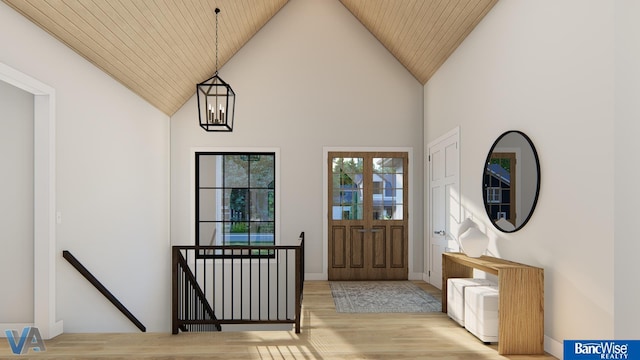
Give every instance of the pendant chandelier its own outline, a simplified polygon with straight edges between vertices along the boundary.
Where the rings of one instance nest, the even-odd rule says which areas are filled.
[[[231,132],[233,128],[235,101],[235,94],[230,85],[221,79],[218,75],[218,15],[221,9],[215,8],[216,20],[215,36],[216,50],[216,64],[214,76],[197,85],[197,89],[199,120],[200,125],[204,130],[212,132],[216,131]]]

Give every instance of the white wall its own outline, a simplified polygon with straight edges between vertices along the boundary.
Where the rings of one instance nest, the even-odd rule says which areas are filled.
[[[461,182],[462,204],[466,212],[480,222],[492,238],[489,251],[492,255],[541,267],[545,269],[545,348],[557,355],[562,353],[561,343],[565,339],[605,339],[614,337],[614,177],[614,50],[614,2],[570,0],[558,1],[500,1],[425,86],[425,144],[457,125],[461,125]],[[530,222],[521,230],[512,234],[499,233],[490,223],[482,206],[481,179],[484,159],[493,142],[503,131],[522,130],[530,136],[539,153],[542,179],[539,201]]]
[[[615,50],[616,59],[615,156],[615,259],[614,263],[615,285],[615,338],[620,339],[640,339],[640,312],[637,307],[640,302],[640,289],[636,275],[640,273],[640,263],[637,256],[640,252],[640,234],[637,217],[640,200],[640,170],[637,165],[640,152],[640,143],[637,138],[640,133],[640,104],[637,99],[640,92],[640,23],[640,2],[632,0],[615,1],[616,9],[615,23],[616,27]]]
[[[193,161],[189,155],[191,147],[280,147],[281,165],[281,234],[284,242],[294,242],[302,230],[306,236],[306,273],[320,275],[327,260],[323,258],[323,185],[323,147],[374,147],[412,147],[416,155],[422,153],[423,86],[337,1],[312,1],[292,0],[273,18],[220,70],[219,75],[232,86],[237,95],[235,125],[232,133],[207,133],[198,126],[196,98],[191,98],[171,119],[171,239],[174,244],[190,244],[191,220],[190,166]],[[423,173],[419,159],[418,166],[413,169],[414,199],[413,225],[414,239],[414,265],[410,272],[422,273],[422,227],[423,209],[421,188]]]
[[[0,185],[0,241],[1,245],[0,258],[0,274],[4,274],[2,282],[3,294],[0,298],[0,323],[34,323],[34,317],[34,208],[34,99],[33,95],[0,80],[0,162],[1,166]]]
[[[169,118],[4,4],[0,2],[0,61],[55,88],[57,116],[56,159],[57,207],[63,219],[56,229],[58,253],[69,250],[146,325],[148,331],[170,331],[170,300],[169,197]],[[139,331],[106,300],[59,255],[57,259],[57,317],[64,321],[65,332],[86,332]]]

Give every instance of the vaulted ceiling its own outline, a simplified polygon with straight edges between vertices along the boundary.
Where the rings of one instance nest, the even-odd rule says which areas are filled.
[[[215,7],[223,10],[219,15],[219,46],[218,65],[219,69],[245,44],[286,4],[287,0],[2,0],[6,3],[166,114],[172,116],[194,93],[196,84],[213,75],[215,71]],[[429,79],[495,4],[498,0],[339,0],[408,70],[420,83],[425,84]]]

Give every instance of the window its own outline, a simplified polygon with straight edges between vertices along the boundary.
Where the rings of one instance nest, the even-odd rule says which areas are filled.
[[[384,182],[382,181],[375,181],[374,179],[373,184],[373,194],[374,196],[379,195],[377,196],[382,197],[384,188]]]
[[[486,193],[487,203],[501,203],[502,201],[502,188],[498,187],[487,187],[486,189]]]
[[[236,245],[240,246],[257,245],[275,245],[275,200],[275,153],[253,153],[195,152],[196,190],[196,244],[205,246],[210,245]]]

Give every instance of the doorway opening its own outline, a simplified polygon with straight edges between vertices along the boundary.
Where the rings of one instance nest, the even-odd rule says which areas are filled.
[[[63,329],[63,321],[57,321],[55,312],[56,266],[56,246],[55,229],[56,225],[55,176],[55,89],[27,75],[0,62],[0,80],[34,95],[34,139],[33,159],[34,163],[33,176],[34,183],[33,200],[34,204],[33,221],[34,234],[33,241],[33,254],[34,270],[33,274],[34,290],[34,302],[33,323],[1,323],[0,327],[4,329],[21,329],[27,326],[36,326],[44,339],[50,339],[62,333]]]

